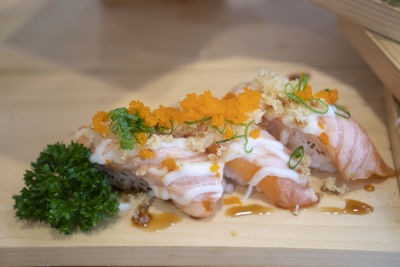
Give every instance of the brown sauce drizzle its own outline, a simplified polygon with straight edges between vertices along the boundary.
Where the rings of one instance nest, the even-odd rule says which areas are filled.
[[[268,214],[273,210],[270,208],[266,207],[256,204],[249,204],[251,205],[241,206],[235,206],[230,208],[226,211],[225,215],[231,217],[237,217],[249,215],[261,215]]]
[[[321,206],[320,211],[330,214],[335,215],[345,214],[349,214],[362,215],[371,213],[375,210],[374,209],[373,207],[363,202],[355,200],[350,199],[346,199],[346,204],[345,208],[329,207],[322,207]]]
[[[366,191],[371,192],[375,191],[375,187],[371,184],[367,184],[369,185],[365,185],[364,188]]]
[[[223,200],[223,204],[226,205],[230,205],[235,204],[242,205],[242,203],[239,197],[233,196],[229,198],[224,198]]]
[[[164,213],[150,213],[147,209],[143,209],[139,208],[138,213],[131,218],[132,226],[149,232],[153,232],[171,227],[182,220],[181,217],[173,213],[168,212]]]

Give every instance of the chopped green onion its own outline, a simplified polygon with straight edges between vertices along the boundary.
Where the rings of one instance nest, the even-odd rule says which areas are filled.
[[[170,132],[166,133],[165,132],[166,128],[162,127],[159,127],[158,124],[158,122],[155,127],[155,131],[161,134],[168,135],[172,135],[172,134],[174,130],[174,125],[172,120],[170,120],[171,127],[170,128]]]
[[[150,127],[145,124],[144,119],[140,118],[138,111],[136,115],[130,114],[128,108],[117,108],[109,112],[109,117],[111,120],[109,127],[110,132],[114,134],[118,134],[120,143],[120,147],[125,150],[129,149],[133,149],[138,142],[137,138],[137,134],[141,132],[150,133],[154,133],[154,128]]]
[[[184,123],[188,125],[192,125],[204,122],[211,120],[211,117],[206,117],[208,118],[204,118],[200,120],[194,121],[185,121]]]
[[[219,129],[218,127],[210,124],[208,125],[215,129],[218,133],[223,134],[224,134],[224,130]]]
[[[316,98],[308,99],[309,100],[298,97],[295,93],[298,91],[304,91],[308,84],[308,76],[303,73],[299,76],[299,81],[294,88],[291,83],[288,82],[285,86],[285,92],[288,97],[293,100],[303,105],[307,108],[316,113],[320,114],[324,114],[328,112],[329,108],[328,104],[321,100]],[[317,109],[308,104],[310,102],[318,102],[321,109]],[[291,88],[291,92],[287,90],[289,86]]]
[[[305,91],[303,90],[307,87],[308,83],[308,78],[306,74],[302,73],[299,78],[299,81],[297,85],[296,86],[296,91]]]
[[[244,149],[246,153],[250,153],[254,150],[253,149],[252,147],[250,150],[247,150],[248,138],[248,130],[251,124],[254,123],[254,120],[253,120],[249,122],[246,126],[244,134],[245,141],[244,145]]]
[[[335,108],[335,114],[346,119],[349,119],[351,116],[350,112],[345,109],[341,107],[336,104],[333,104],[333,105]],[[344,113],[346,114],[338,113],[337,110],[338,109]]]
[[[254,119],[247,124],[243,124],[243,126],[245,126],[244,134],[242,135],[237,135],[237,133],[235,129],[235,134],[232,138],[226,139],[221,140],[216,142],[216,144],[219,144],[224,143],[230,141],[234,139],[241,138],[245,138],[244,149],[246,153],[250,153],[254,150],[253,149],[252,147],[249,151],[247,148],[248,140],[248,130],[250,126],[254,123]]]
[[[285,92],[288,96],[288,94],[292,94],[295,95],[295,91],[296,91],[292,84],[291,83],[287,83],[285,86]],[[291,87],[292,91],[293,92],[288,92],[287,88],[290,87]]]
[[[328,104],[321,100],[316,98],[313,98],[308,100],[301,98],[298,97],[294,94],[290,93],[286,93],[287,96],[291,99],[303,105],[307,108],[316,113],[320,114],[324,114],[328,112],[329,111],[329,107]],[[320,105],[321,109],[317,109],[309,105],[307,102],[318,102]]]
[[[302,160],[304,156],[304,148],[303,146],[299,146],[292,152],[289,158],[288,165],[288,166],[290,169],[294,169],[299,165]],[[293,157],[296,161],[297,160],[293,165],[292,162]]]
[[[244,126],[248,125],[244,123],[234,123],[233,121],[226,119],[225,120],[225,121],[233,125]]]
[[[245,135],[236,135],[229,139],[225,139],[218,141],[216,141],[216,144],[219,144],[224,143],[230,141],[234,139],[245,137]]]

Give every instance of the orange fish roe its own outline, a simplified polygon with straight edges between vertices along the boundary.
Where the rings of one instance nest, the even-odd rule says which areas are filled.
[[[320,129],[324,129],[324,125],[319,121],[318,122],[318,126]]]
[[[106,163],[112,171],[113,169],[114,171],[114,168],[111,163],[108,159],[106,159]]]
[[[139,142],[140,145],[142,146],[146,143],[148,139],[146,134],[145,132],[141,132],[137,134],[137,138]]]
[[[220,166],[216,163],[214,163],[211,167],[210,165],[210,170],[215,173],[217,173],[220,168]]]
[[[335,89],[325,89],[320,91],[316,93],[315,92],[315,97],[319,99],[323,99],[330,105],[331,105],[337,102],[338,98],[338,91]]]
[[[226,205],[237,204],[241,205],[242,203],[240,199],[241,198],[239,198],[235,196],[228,198],[224,198],[223,200],[223,204]]]
[[[225,119],[229,120],[235,123],[242,123],[248,119],[247,113],[255,110],[259,108],[259,102],[261,98],[261,94],[256,91],[244,88],[244,92],[234,95],[230,94],[228,98],[219,99],[212,96],[210,91],[206,91],[202,94],[197,95],[195,94],[188,94],[183,100],[179,102],[182,112],[185,121],[197,121],[206,118],[211,118],[211,124],[215,126],[222,126]]]
[[[203,94],[198,95],[194,93],[190,94],[187,94],[185,98],[179,102],[180,107],[181,107],[185,122],[186,121],[195,121],[203,119],[209,117],[216,116],[221,114],[221,108],[220,100],[217,98],[212,96],[210,91],[206,90]]]
[[[259,102],[261,98],[261,93],[256,91],[244,88],[244,92],[239,93],[236,97],[225,99],[222,100],[224,108],[225,108],[224,113],[224,117],[229,120],[235,123],[241,123],[245,121],[249,118],[246,113],[253,111],[259,108]]]
[[[225,121],[223,116],[221,115],[215,115],[217,116],[212,116],[211,121],[211,125],[219,127],[220,126],[224,125]]]
[[[142,159],[147,159],[154,158],[155,156],[155,155],[154,151],[146,149],[143,149],[139,151],[139,154]]]
[[[302,91],[296,91],[295,94],[297,97],[304,99],[309,100],[313,98],[313,94],[312,89],[308,84],[305,89]]]
[[[319,138],[322,142],[323,143],[327,145],[329,145],[329,139],[328,135],[324,132],[322,132],[319,136]]]
[[[162,168],[166,167],[168,170],[168,172],[175,171],[175,170],[179,170],[179,166],[176,164],[175,160],[171,158],[168,158],[166,159],[161,162],[161,166]]]
[[[224,132],[224,138],[227,139],[231,139],[235,134],[233,130],[227,127],[226,128]]]
[[[154,110],[152,114],[158,121],[158,126],[161,127],[168,129],[171,128],[171,121],[173,122],[175,121],[182,125],[183,121],[183,117],[181,113],[177,108],[167,107],[160,105],[158,109]]]
[[[152,127],[156,125],[157,124],[157,120],[153,115],[149,107],[145,106],[142,102],[133,100],[135,101],[131,101],[129,105],[129,113],[134,115],[138,112],[141,118],[143,118],[147,126]]]
[[[230,92],[229,92],[222,98],[224,99],[235,98],[236,96],[234,93]]]
[[[105,135],[109,134],[109,130],[107,126],[108,119],[108,113],[103,111],[99,111],[93,116],[92,120],[93,130],[100,133]]]
[[[161,106],[153,111],[141,102],[135,100],[130,102],[128,112],[134,116],[138,116],[141,120],[136,120],[131,116],[127,116],[125,124],[127,124],[124,131],[131,131],[132,138],[136,138],[140,145],[144,145],[151,133],[156,132],[163,134],[172,134],[176,125],[185,124],[189,125],[203,123],[216,127],[218,132],[223,132],[226,139],[234,138],[235,132],[227,126],[230,124],[241,124],[241,126],[247,126],[244,124],[249,118],[248,114],[258,109],[261,98],[261,93],[247,88],[243,88],[244,91],[238,94],[229,94],[224,98],[220,99],[213,96],[209,90],[201,94],[187,94],[185,98],[179,102],[179,108]],[[94,130],[104,134],[109,134],[108,123],[109,120],[107,112],[98,112],[93,118],[93,126]],[[142,158],[147,158],[154,157],[142,150],[141,153]],[[171,131],[164,131],[167,129],[171,129]]]
[[[260,135],[260,131],[259,129],[256,129],[252,130],[249,134],[249,136],[253,138],[253,139],[257,139]]]

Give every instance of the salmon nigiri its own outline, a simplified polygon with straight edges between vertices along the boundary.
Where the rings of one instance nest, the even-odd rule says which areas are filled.
[[[129,108],[119,108],[106,112],[100,111],[93,118],[92,126],[83,128],[75,135],[75,140],[85,145],[93,152],[90,159],[113,177],[112,184],[122,188],[138,188],[150,189],[156,197],[166,200],[170,199],[181,210],[194,217],[205,217],[211,215],[224,190],[224,170],[239,177],[238,181],[249,183],[248,197],[253,187],[257,186],[279,206],[288,208],[315,203],[318,199],[305,177],[306,173],[298,173],[301,169],[288,169],[289,151],[269,134],[255,125],[260,122],[264,112],[260,107],[261,93],[246,89],[242,93],[228,95],[221,99],[213,97],[209,91],[199,94],[189,94],[179,102],[179,107],[160,107],[152,111],[139,101],[131,101]],[[252,149],[246,149],[249,144]]]
[[[342,107],[336,104],[338,97],[337,90],[325,89],[314,94],[308,83],[308,78],[303,73],[295,84],[290,83],[287,79],[276,74],[263,71],[252,81],[251,87],[263,93],[262,104],[267,110],[263,118],[262,125],[276,138],[291,150],[295,149],[300,146],[304,147],[305,152],[311,156],[312,162],[310,167],[332,172],[338,171],[345,180],[365,179],[373,175],[381,177],[388,177],[394,174],[393,170],[385,164],[367,134],[357,122],[350,118],[350,113]]]
[[[158,144],[152,147],[152,150],[145,148],[136,149],[125,151],[120,149],[118,141],[109,136],[104,137],[89,128],[82,128],[75,136],[75,140],[85,145],[93,152],[90,158],[91,162],[101,165],[106,169],[109,174],[114,175],[118,180],[111,181],[112,185],[125,189],[137,188],[139,183],[141,188],[145,190],[149,187],[153,192],[156,197],[165,200],[171,200],[181,210],[191,216],[196,217],[207,217],[214,211],[216,204],[221,197],[223,191],[222,178],[218,177],[217,173],[210,171],[211,167],[215,164],[208,159],[206,154],[197,152],[189,149],[184,138],[164,138],[154,135],[150,142],[157,142]],[[115,172],[122,172],[124,176],[119,175]],[[138,182],[139,177],[142,182]]]
[[[246,146],[253,151],[247,153],[243,150],[244,140],[229,143],[226,145],[229,152],[224,172],[226,177],[232,178],[242,183],[246,183],[249,185],[245,199],[249,197],[253,187],[257,186],[270,199],[278,206],[285,208],[294,208],[297,206],[306,206],[318,202],[318,198],[313,189],[309,186],[307,176],[309,173],[308,167],[303,165],[295,170],[288,167],[288,163],[290,158],[290,151],[266,131],[255,126],[250,129],[250,134]]]
[[[166,200],[171,200],[181,210],[194,217],[206,217],[212,214],[223,192],[223,170],[224,162],[209,155],[206,148],[230,135],[229,126],[243,123],[250,118],[245,114],[249,112],[258,112],[260,93],[250,90],[226,99],[219,99],[212,96],[209,90],[200,95],[190,94],[179,101],[179,107],[170,107],[160,106],[156,109],[152,110],[141,102],[135,100],[131,101],[128,108],[124,107],[117,108],[108,112],[100,111],[93,116],[92,125],[88,127],[84,127],[77,132],[74,139],[89,148],[92,152],[90,160],[98,165],[100,169],[108,173],[111,184],[117,187],[135,192],[137,188],[147,191],[153,192],[156,197]]]

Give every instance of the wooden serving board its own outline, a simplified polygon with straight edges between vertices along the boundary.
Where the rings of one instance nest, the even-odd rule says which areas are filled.
[[[346,19],[340,18],[338,23],[339,27],[344,35],[374,72],[397,99],[400,99],[400,90],[399,86],[400,80],[400,42],[388,38],[379,34],[375,33],[353,23]]]
[[[297,217],[289,211],[276,208],[261,194],[253,194],[248,203],[256,203],[273,208],[271,214],[234,218],[225,216],[226,206],[220,204],[215,215],[203,220],[194,220],[182,214],[168,202],[156,201],[152,207],[153,212],[172,211],[184,219],[170,228],[151,233],[132,227],[129,213],[125,212],[91,232],[64,236],[40,223],[29,224],[14,217],[12,196],[22,188],[24,172],[46,144],[58,141],[68,142],[77,128],[89,122],[94,112],[128,104],[131,99],[139,99],[151,106],[174,103],[183,94],[211,89],[215,95],[221,96],[238,83],[252,78],[261,67],[286,75],[303,71],[311,74],[310,84],[315,88],[338,88],[341,103],[351,111],[352,116],[365,128],[385,161],[393,166],[381,84],[337,31],[334,16],[303,1],[256,1],[252,2],[218,1],[136,1],[132,3],[105,1],[34,1],[12,0],[0,2],[0,164],[2,169],[0,188],[0,266],[60,265],[167,265],[194,266],[205,265],[228,266],[398,266],[400,262],[400,200],[396,178],[350,183],[351,192],[345,197],[366,202],[376,209],[370,215],[328,215],[317,210],[320,206],[344,206],[343,198],[324,194],[318,207],[302,209]],[[318,192],[326,173],[313,173],[320,178],[311,180],[313,186]],[[368,192],[362,188],[366,184],[374,184],[375,192]],[[246,188],[236,187],[234,194],[240,196]]]

